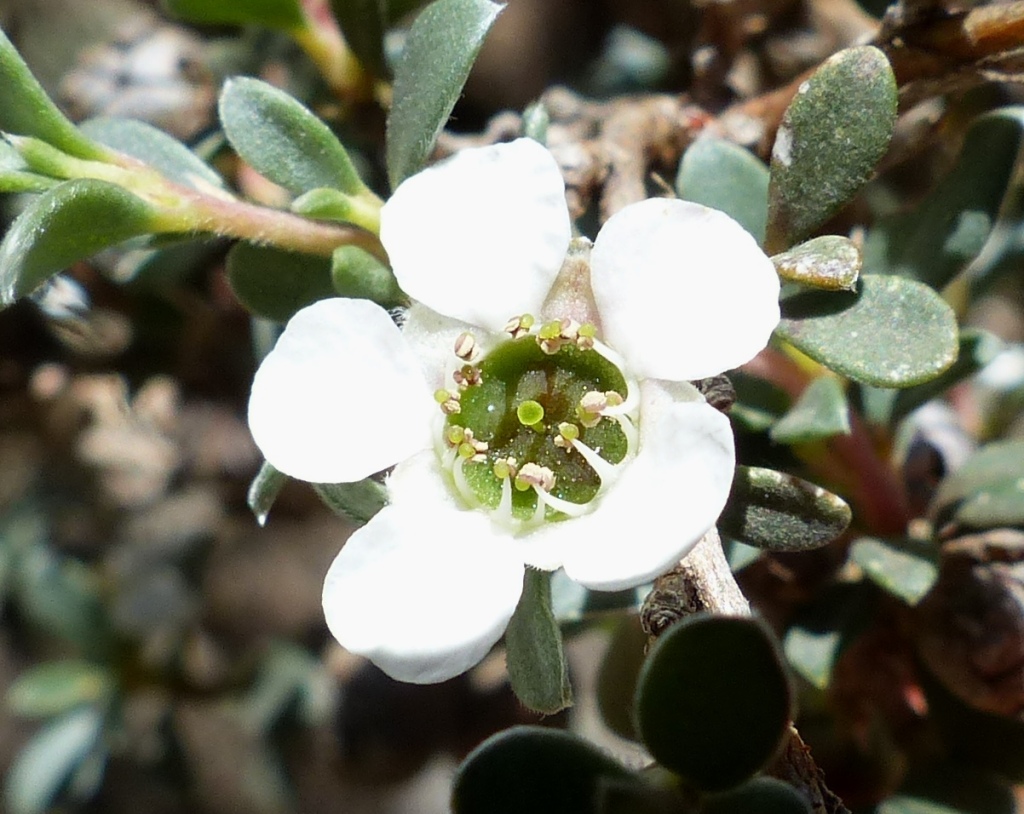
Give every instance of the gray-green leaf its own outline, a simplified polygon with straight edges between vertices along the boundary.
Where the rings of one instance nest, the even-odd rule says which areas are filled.
[[[40,85],[5,34],[0,29],[0,130],[19,135],[36,137],[70,154],[84,159],[105,160],[110,157],[108,151],[84,136],[73,123],[62,114]]]
[[[850,551],[850,559],[862,568],[867,576],[886,591],[902,599],[909,605],[916,605],[929,591],[938,577],[938,552],[933,544],[908,540],[883,540],[872,538],[862,538],[854,543]]]
[[[823,376],[812,381],[789,411],[770,430],[771,439],[780,443],[801,443],[829,437],[838,434],[850,434],[849,410],[842,384],[833,376]]]
[[[769,177],[768,168],[752,153],[728,141],[709,135],[702,135],[683,154],[676,180],[676,190],[680,198],[724,211],[743,226],[761,245],[764,241],[767,213],[767,201]]]
[[[21,673],[7,691],[7,704],[18,715],[46,716],[61,713],[79,705],[98,702],[105,698],[111,687],[110,677],[106,670],[90,662],[67,660],[39,664]]]
[[[820,547],[837,538],[848,526],[852,517],[849,506],[837,496],[811,483],[781,472],[737,465],[730,497],[717,525],[723,535],[760,548],[779,551],[797,551]]]
[[[334,296],[334,289],[331,278],[331,265],[329,259],[239,242],[230,251],[227,258],[228,280],[235,295],[253,313],[281,323],[285,322],[300,309],[322,299]]]
[[[387,493],[385,487],[372,479],[368,478],[354,483],[324,484],[313,484],[313,488],[324,503],[337,514],[361,525],[369,521],[387,502]]]
[[[1012,107],[990,113],[978,118],[968,131],[956,165],[917,209],[885,218],[869,232],[864,249],[865,267],[873,271],[886,271],[915,278],[940,290],[979,254],[989,237],[1017,165],[1024,135],[1024,107]]]
[[[9,814],[41,814],[48,809],[70,776],[86,758],[94,747],[101,733],[103,718],[99,710],[90,707],[68,713],[43,727],[29,742],[16,757],[7,774],[4,797]]]
[[[274,502],[287,481],[288,477],[274,468],[270,463],[265,461],[250,485],[247,495],[247,504],[261,527],[264,525]]]
[[[510,621],[505,635],[507,668],[512,689],[521,702],[531,709],[546,714],[552,714],[571,705],[572,695],[560,629],[552,611],[551,598],[550,573],[527,568],[524,580],[524,589],[518,605]]]
[[[213,187],[223,190],[223,182],[218,174],[183,144],[164,132],[144,122],[128,119],[101,117],[88,120],[81,125],[81,131],[99,143],[137,159],[151,166],[171,180],[198,189]]]
[[[849,201],[869,177],[888,146],[895,122],[897,109],[897,85],[888,60],[879,49],[869,46],[860,46],[842,51],[830,58],[803,84],[785,113],[772,152],[766,245],[771,253],[785,249],[806,236]]]
[[[903,387],[919,384],[936,377],[952,365],[958,353],[958,332],[956,318],[951,308],[928,286],[905,278],[880,275],[863,275],[855,292],[804,292],[782,299],[783,317],[775,333],[809,356],[848,378],[877,387]]]
[[[14,222],[0,246],[0,304],[7,305],[36,288],[48,278],[73,263],[126,240],[158,230],[158,212],[154,207],[118,186],[93,179],[77,179],[60,184],[34,200]]]
[[[422,12],[410,29],[404,51],[396,67],[392,107],[388,119],[386,145],[386,163],[392,188],[423,168],[459,96],[486,35],[502,7],[488,0],[437,0]]]
[[[830,235],[816,238],[794,247],[771,258],[780,277],[788,281],[826,290],[854,290],[862,268],[862,259],[860,249],[848,238]]]
[[[344,148],[326,124],[290,95],[262,81],[250,78],[236,77],[226,82],[219,101],[219,115],[227,138],[238,154],[259,173],[296,195],[318,187],[332,187],[351,195],[365,193],[365,187]]]

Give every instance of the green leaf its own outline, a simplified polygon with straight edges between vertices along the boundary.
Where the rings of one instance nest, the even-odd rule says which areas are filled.
[[[223,181],[217,173],[183,144],[162,131],[144,122],[128,119],[101,117],[88,120],[81,125],[82,132],[99,143],[146,163],[169,179],[193,188],[203,190],[212,187],[223,191]]]
[[[723,535],[760,548],[779,551],[799,551],[820,547],[837,538],[851,522],[850,507],[837,496],[813,484],[793,476],[767,469],[737,466],[730,497],[718,523]]]
[[[572,705],[572,693],[560,629],[552,611],[551,598],[550,573],[528,568],[524,578],[524,590],[506,631],[505,637],[507,670],[512,689],[523,704],[534,711],[546,714],[553,714]]]
[[[16,194],[21,193],[36,193],[43,192],[55,186],[60,182],[54,179],[28,172],[18,171],[0,171],[0,193]]]
[[[861,538],[852,545],[849,558],[859,566],[869,578],[889,593],[901,599],[911,606],[916,605],[931,589],[938,577],[938,551],[932,543],[909,540],[883,540],[872,538]]]
[[[1024,441],[1012,440],[989,444],[973,455],[956,471],[944,480],[936,496],[931,513],[935,520],[935,525],[940,528],[953,519],[975,528],[997,527],[1005,524],[1007,514],[1019,516],[1020,508],[1014,513],[1013,506],[1020,507],[1024,499],[1019,489],[1024,480]]]
[[[956,318],[951,308],[929,286],[904,278],[879,275],[865,275],[860,278],[856,292],[805,292],[782,299],[782,318],[775,333],[807,355],[846,377],[877,387],[903,387],[919,384],[934,378],[951,366],[956,359],[959,344]]]
[[[312,484],[315,491],[324,503],[337,514],[361,525],[369,521],[387,502],[387,493],[385,487],[373,479],[368,478],[354,483],[324,484]]]
[[[436,0],[419,15],[409,32],[404,51],[396,67],[392,106],[387,123],[386,164],[392,189],[423,168],[457,100],[487,33],[502,7],[487,0]]]
[[[111,690],[111,679],[106,670],[92,663],[81,661],[57,661],[40,664],[21,673],[7,690],[7,705],[18,715],[47,716],[65,712],[71,708],[85,704],[94,704],[104,699]]]
[[[269,513],[278,495],[288,480],[288,476],[278,471],[268,462],[264,461],[259,471],[250,485],[247,495],[247,504],[260,526],[265,525]]]
[[[219,114],[227,139],[238,154],[259,173],[296,195],[318,187],[334,188],[351,195],[365,193],[365,187],[344,148],[326,124],[290,95],[262,81],[250,78],[237,77],[227,81],[219,99]]]
[[[849,410],[841,383],[834,377],[825,375],[812,381],[793,406],[770,430],[770,436],[775,442],[792,444],[818,440],[836,435],[850,433]]]
[[[771,814],[811,814],[810,805],[796,789],[780,780],[768,777],[758,777],[735,789],[706,798],[700,810],[702,814]]]
[[[1017,165],[1024,135],[1024,107],[1013,107],[980,116],[968,131],[956,165],[916,210],[882,220],[868,235],[864,248],[865,266],[873,271],[884,271],[912,277],[940,290],[979,254],[989,237]]]
[[[213,3],[206,0],[163,0],[164,5],[169,13],[193,23],[203,24],[256,25],[279,30],[289,30],[304,27],[305,19],[300,0],[219,0]]]
[[[877,391],[865,399],[872,399],[872,410],[868,411],[875,423],[888,424],[898,421],[923,404],[941,395],[958,383],[971,376],[987,365],[1006,345],[996,336],[980,329],[967,328],[960,331],[958,356],[954,364],[937,377],[923,384],[897,391],[887,390]]]
[[[399,287],[392,271],[375,257],[359,247],[350,245],[340,247],[333,252],[331,266],[331,276],[335,292],[342,297],[369,299],[385,307],[391,307],[407,301]]]
[[[455,777],[452,794],[453,814],[595,814],[595,803],[604,779],[628,781],[634,776],[621,765],[596,748],[566,732],[546,728],[518,726],[494,735],[474,750],[461,765]]]
[[[773,148],[769,189],[767,247],[773,253],[790,246],[805,237],[842,207],[868,179],[888,147],[897,114],[897,85],[889,63],[882,51],[871,46],[860,46],[841,51],[830,58],[803,84],[784,115]]]
[[[855,289],[862,265],[861,250],[848,238],[830,235],[812,239],[772,257],[777,272],[782,279],[815,288],[834,291],[840,290],[851,291]]]
[[[322,299],[335,296],[330,269],[330,261],[324,258],[239,242],[234,245],[227,256],[227,277],[232,290],[244,306],[255,314],[283,324],[300,309]]]
[[[675,189],[680,198],[723,211],[742,225],[761,245],[764,241],[767,212],[767,202],[769,175],[767,167],[752,153],[728,141],[709,135],[702,135],[683,154],[676,180]]]
[[[42,88],[5,34],[0,29],[0,130],[13,134],[36,137],[76,157],[95,160],[106,160],[110,157],[107,151],[87,138],[64,116]]]
[[[48,810],[71,775],[93,750],[102,731],[103,716],[96,708],[84,708],[67,714],[44,726],[28,743],[16,757],[7,774],[4,797],[8,814],[41,814]]]
[[[60,184],[32,201],[12,225],[0,246],[0,305],[12,304],[18,297],[29,293],[51,276],[61,271],[71,264],[124,241],[158,229],[157,209],[116,185],[90,179],[77,179]]]
[[[348,45],[364,67],[377,76],[385,78],[391,77],[385,54],[384,39],[388,30],[403,17],[425,4],[426,0],[331,0],[331,7]]]
[[[631,615],[621,619],[615,628],[601,662],[597,680],[597,700],[602,719],[611,730],[620,736],[632,740],[639,740],[634,719],[633,708],[639,672],[645,659],[648,637],[642,626],[638,615]]]
[[[733,618],[700,614],[685,618],[668,628],[652,649],[639,677],[636,705],[638,729],[646,746],[659,763],[708,791],[726,790],[749,778],[775,755],[788,734],[792,711],[791,691],[781,658],[770,631],[753,618]]]

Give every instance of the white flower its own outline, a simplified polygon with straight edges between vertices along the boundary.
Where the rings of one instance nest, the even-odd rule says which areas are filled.
[[[525,568],[558,569],[592,589],[613,590],[642,584],[676,564],[717,520],[731,488],[735,454],[729,422],[687,382],[739,366],[763,348],[778,320],[779,283],[772,264],[745,231],[723,213],[679,200],[651,199],[625,208],[603,225],[589,258],[573,256],[563,267],[571,235],[561,176],[549,152],[530,140],[462,152],[404,182],[382,210],[381,236],[400,286],[415,300],[400,331],[385,311],[367,300],[323,300],[297,313],[256,374],[249,409],[250,428],[267,461],[291,476],[314,482],[354,482],[396,464],[387,481],[389,504],[348,540],[326,576],[323,599],[328,626],[341,643],[401,680],[426,683],[453,677],[477,663],[500,638],[520,598]]]

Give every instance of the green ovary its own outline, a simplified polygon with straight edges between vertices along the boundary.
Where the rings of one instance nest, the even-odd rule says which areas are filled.
[[[625,398],[628,383],[617,367],[594,350],[581,350],[570,343],[551,355],[545,353],[532,335],[503,343],[479,364],[481,382],[462,391],[459,413],[447,417],[446,427],[462,427],[472,431],[474,440],[488,444],[482,461],[466,461],[462,464],[466,485],[483,506],[496,509],[502,497],[503,479],[495,475],[495,463],[512,457],[520,469],[528,462],[550,469],[556,475],[551,495],[576,504],[588,504],[597,494],[602,481],[576,450],[556,445],[562,423],[578,425],[577,407],[585,393],[615,391]],[[621,463],[628,452],[628,438],[615,419],[606,417],[590,428],[579,426],[578,440],[611,464]],[[534,517],[538,498],[533,488],[512,489],[512,517],[524,520]],[[546,520],[562,519],[565,515],[547,507]]]

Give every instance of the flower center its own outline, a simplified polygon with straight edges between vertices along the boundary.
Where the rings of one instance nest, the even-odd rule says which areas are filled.
[[[445,414],[442,459],[459,494],[471,505],[491,511],[496,520],[514,530],[529,529],[545,521],[560,520],[590,512],[597,497],[616,479],[618,470],[636,454],[637,434],[633,420],[638,394],[636,383],[628,381],[615,354],[596,339],[594,327],[563,320],[538,325],[526,314],[510,321],[506,329],[512,336],[478,361],[475,338],[465,333],[456,340],[455,353],[464,363],[452,375],[457,389],[437,391],[437,401]]]

